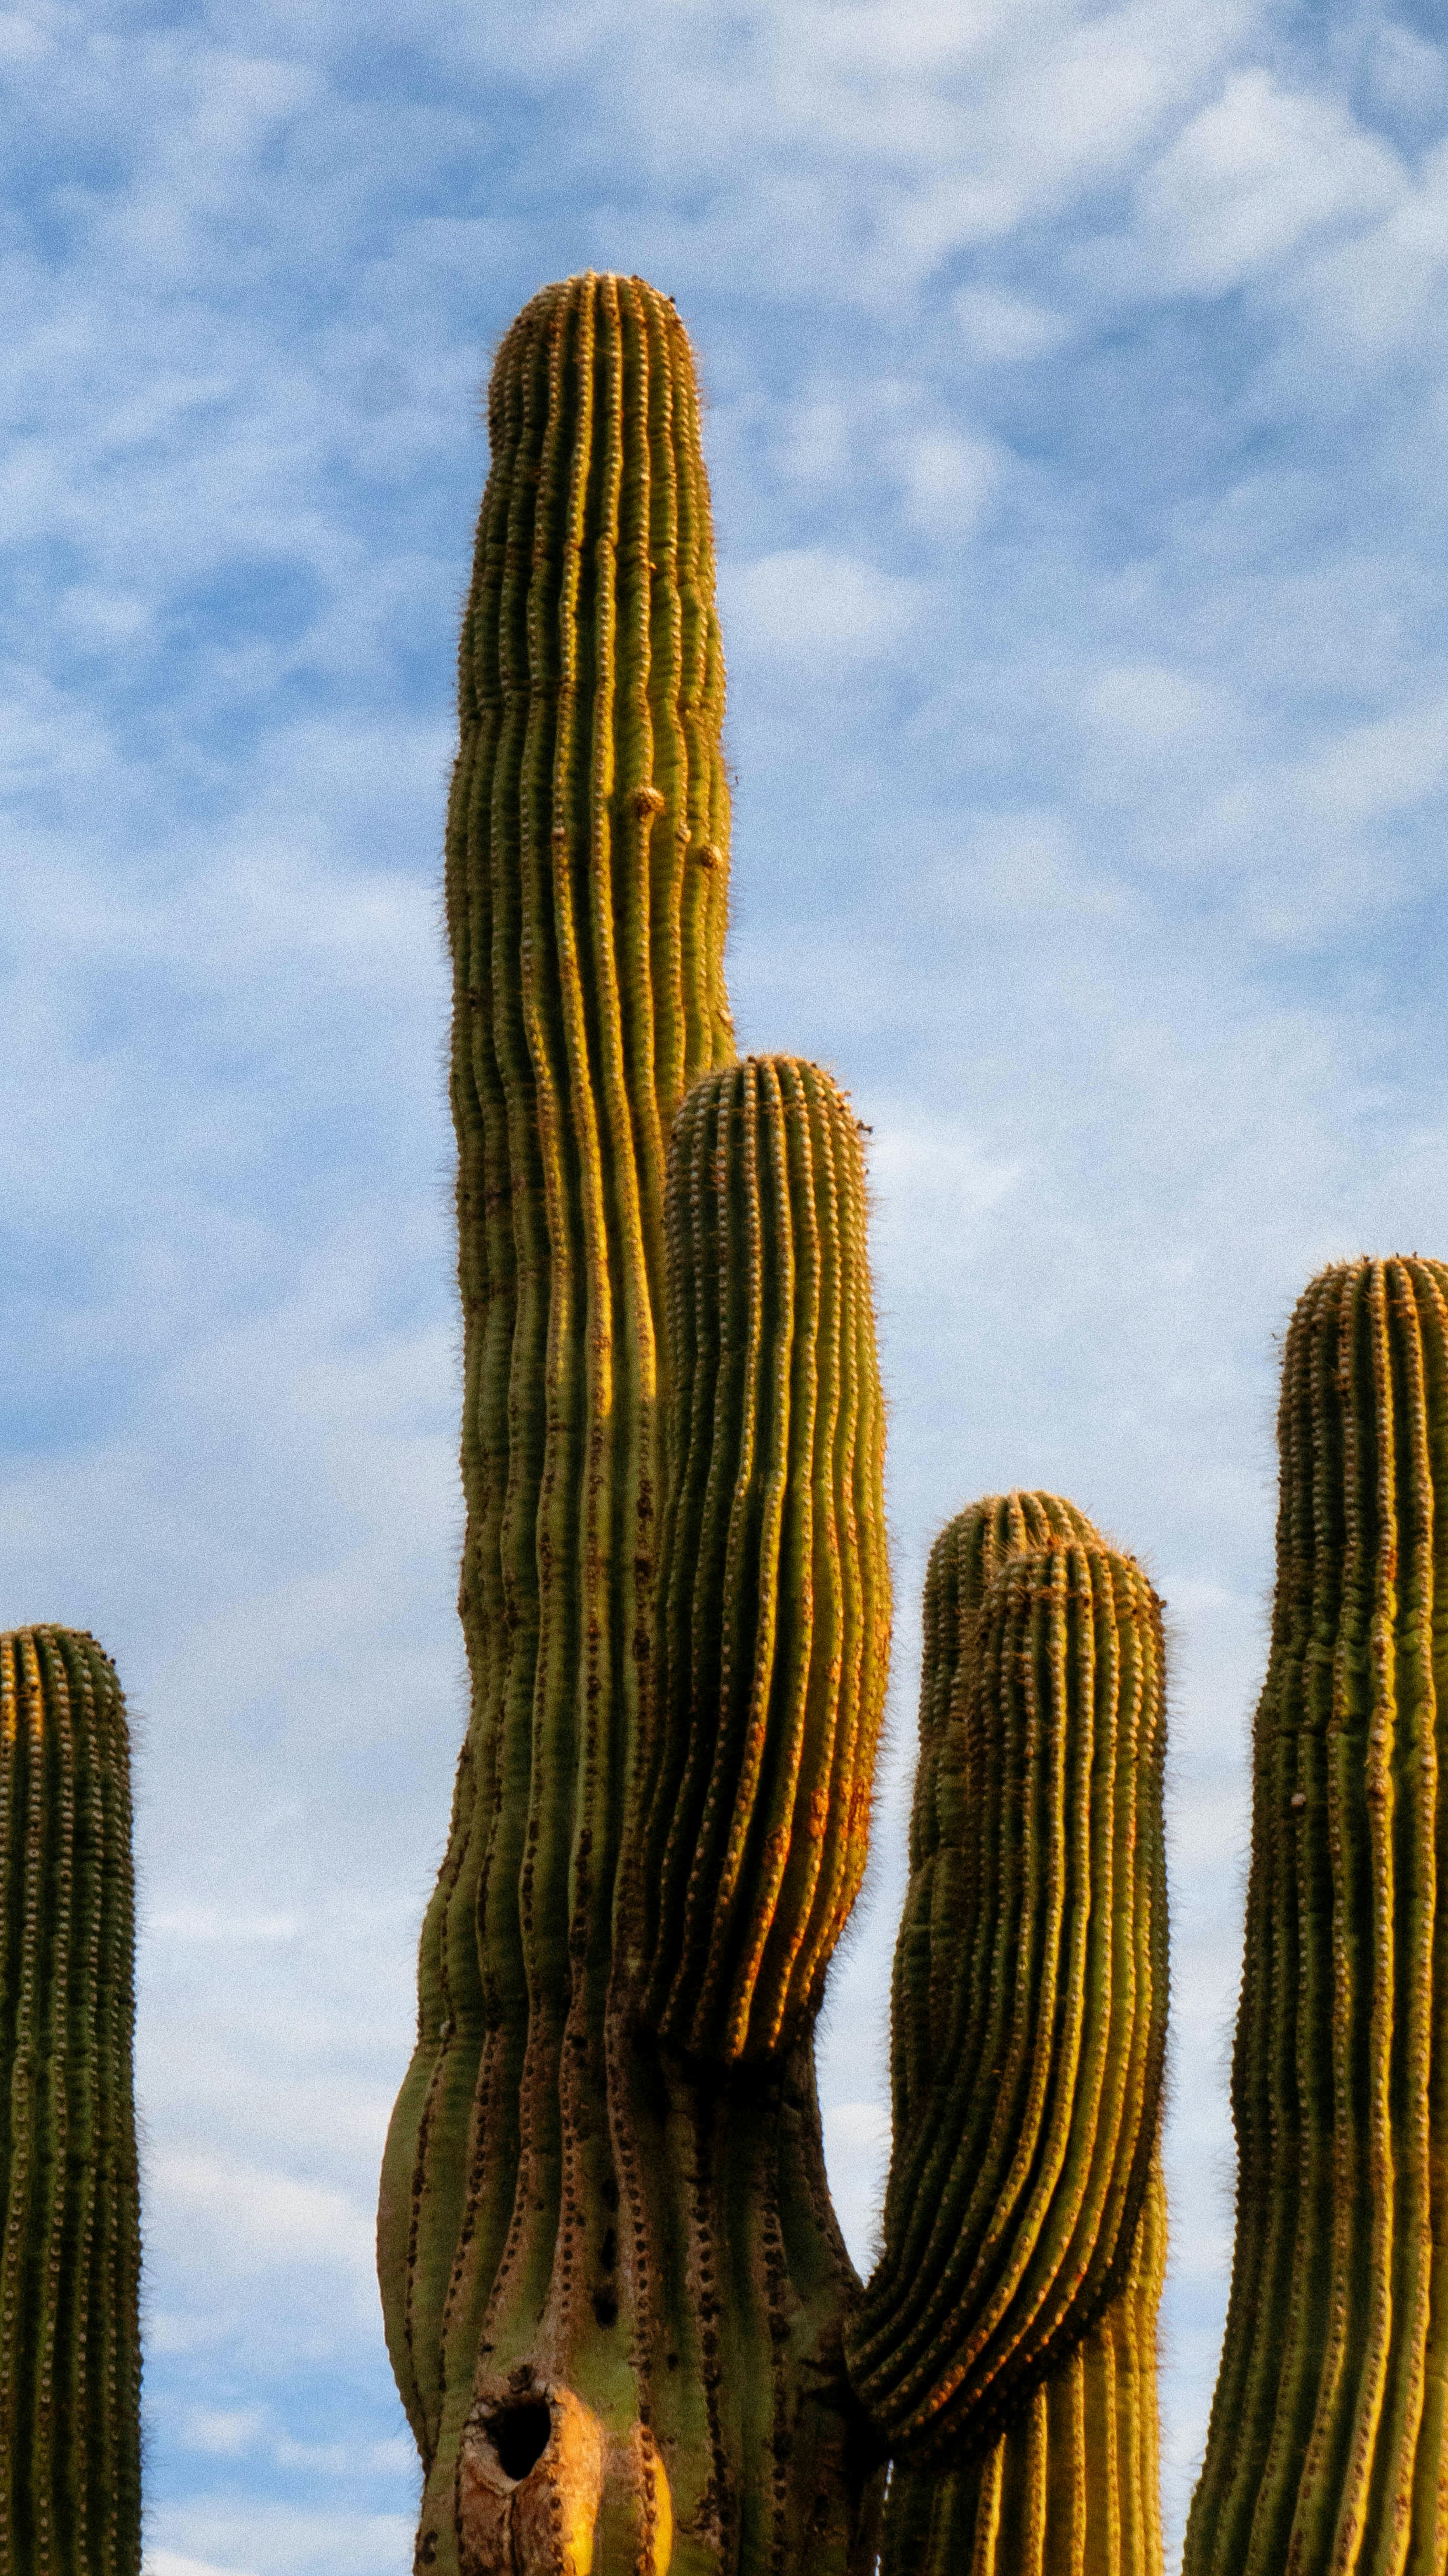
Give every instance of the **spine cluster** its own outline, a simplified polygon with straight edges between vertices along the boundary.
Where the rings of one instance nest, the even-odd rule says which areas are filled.
[[[0,2576],[138,2576],[140,2564],[139,2218],[132,2076],[134,1914],[128,1736],[122,1697],[111,1662],[90,1637],[43,1626],[0,1636],[0,2074],[5,2100],[0,2146]]]
[[[1252,1860],[1232,2092],[1239,2158],[1235,2266],[1223,2358],[1185,2554],[1189,2576],[1348,2576],[1349,2570],[1428,2576],[1448,2560],[1448,2057],[1443,2041],[1448,1929],[1440,1866],[1444,1821],[1438,1715],[1448,1675],[1448,1265],[1402,1258],[1362,1261],[1323,1272],[1300,1300],[1287,1339],[1279,1429],[1281,1464],[1277,1581],[1269,1665],[1255,1726]]]

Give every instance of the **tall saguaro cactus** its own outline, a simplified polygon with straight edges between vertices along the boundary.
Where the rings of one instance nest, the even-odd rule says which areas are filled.
[[[1288,1333],[1279,1426],[1281,1466],[1277,1578],[1269,1666],[1255,1725],[1252,1858],[1232,2093],[1239,2157],[1236,2251],[1225,2348],[1185,2553],[1188,2575],[1437,2576],[1448,2555],[1448,2059],[1444,2055],[1445,1925],[1441,1716],[1448,1680],[1448,1265],[1370,1259],[1325,1271],[1302,1296]]]
[[[637,280],[587,277],[543,292],[504,338],[492,379],[492,452],[460,665],[461,742],[448,833],[468,1521],[460,1598],[474,1687],[447,1855],[422,1939],[418,2048],[392,2123],[378,2238],[390,2348],[427,2471],[418,2556],[424,2567],[844,2567],[859,2540],[874,2453],[852,2430],[838,2344],[852,2277],[825,2195],[809,2036],[824,1966],[859,1878],[886,1658],[880,1436],[855,1123],[825,1077],[782,1063],[736,1069],[722,979],[728,822],[709,512],[690,350],[673,307]],[[690,1086],[716,1076],[679,1139],[666,1212],[668,1131]]]
[[[120,1690],[110,1661],[90,1637],[47,1626],[0,1636],[0,2067],[5,2103],[0,2145],[0,2576],[138,2576],[140,2561],[139,2220],[132,2080],[133,1916],[128,1735]]]
[[[460,1597],[473,1689],[447,1853],[421,1938],[418,2042],[389,2133],[378,2222],[389,2349],[425,2467],[417,2565],[443,2576],[864,2576],[877,2563],[882,2469],[947,2483],[1025,2423],[1030,2473],[1088,2419],[1145,2459],[1111,2356],[1144,2355],[1161,2229],[1143,2231],[1160,2056],[1159,1665],[1150,1591],[1067,1506],[1020,1507],[997,1583],[970,1605],[992,1677],[945,1748],[958,1806],[937,1836],[939,1920],[909,1933],[939,2007],[939,2032],[910,1988],[914,2130],[892,2192],[885,2272],[863,2301],[828,2202],[811,2050],[826,1969],[862,1881],[889,1643],[882,1439],[858,1124],[827,1074],[787,1057],[736,1060],[722,978],[728,827],[709,512],[690,350],[674,308],[637,279],[587,276],[544,290],[502,340],[489,399],[492,455],[460,658],[460,748],[448,825],[467,1518]],[[930,2223],[929,2194],[977,2152],[1000,2209],[945,2192],[967,2231],[953,2253]],[[987,2012],[991,1911],[1022,1958],[1009,2034]],[[979,2129],[970,2088],[1002,2075],[1006,2054],[1005,2127]],[[947,1955],[975,1943],[973,1981],[947,1995]],[[1031,1858],[1013,1871],[1004,1847],[1024,1829]]]

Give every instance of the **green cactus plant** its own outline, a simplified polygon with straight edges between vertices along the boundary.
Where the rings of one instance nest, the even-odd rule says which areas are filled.
[[[952,2478],[1043,2406],[1111,2413],[1090,2333],[1141,2362],[1159,2267],[1136,2222],[1151,2173],[1161,2003],[1152,1596],[1068,1507],[1004,1544],[996,1676],[1031,1643],[1052,1748],[1029,1722],[1031,1797],[1074,1800],[1053,1847],[1087,1940],[1017,1887],[1022,1937],[1058,1975],[1061,2010],[1031,2062],[1046,2070],[1045,2159],[1061,2150],[1064,2196],[1034,2170],[1009,2347],[964,2393],[908,2374],[937,2351],[934,2299],[972,2334],[948,2252],[923,2235],[935,2276],[878,2283],[863,2304],[826,2192],[812,2049],[825,1972],[863,1876],[891,1618],[882,1503],[883,1420],[865,1250],[865,1189],[857,1122],[826,1074],[786,1057],[737,1062],[722,977],[729,825],[710,521],[690,348],[673,306],[639,280],[589,275],[543,290],[502,340],[489,399],[492,457],[460,656],[460,746],[448,824],[467,1520],[459,1598],[473,1687],[447,1852],[420,1944],[418,2042],[389,2131],[379,2211],[379,2267],[392,2362],[424,2463],[419,2570],[859,2576],[876,2564],[886,2453],[913,2478]],[[947,2163],[972,2025],[947,2013],[954,2056],[944,2088],[916,2067],[921,2129]],[[1117,1831],[1139,1777],[1142,1859],[1129,1862]],[[914,2182],[905,2167],[891,2193],[907,2235]],[[1004,1816],[997,1743],[981,1795]],[[1124,2397],[1120,2442],[1146,2449]]]
[[[460,1597],[474,1686],[448,1852],[422,1938],[418,2048],[395,2114],[384,2171],[378,2249],[391,2353],[426,2468],[418,2564],[699,2568],[848,2563],[865,2527],[877,2457],[844,2386],[839,2337],[853,2278],[825,2194],[808,2025],[861,1866],[888,1635],[881,1500],[882,1423],[863,1244],[863,1184],[855,1122],[825,1076],[783,1062],[737,1067],[721,977],[729,827],[709,513],[690,349],[673,307],[637,280],[587,277],[544,291],[501,343],[489,405],[493,456],[462,643],[460,750],[448,834],[468,1522]],[[703,1081],[677,1139],[666,1193],[668,1138],[681,1102]]]
[[[1239,2158],[1236,2247],[1224,2352],[1186,2545],[1187,2576],[1349,2576],[1349,2570],[1428,2576],[1448,2559],[1448,2338],[1448,2097],[1440,2036],[1444,1985],[1439,1708],[1448,1670],[1448,1265],[1415,1259],[1362,1260],[1324,1271],[1301,1297],[1287,1336],[1279,1426],[1281,1465],[1277,1578],[1269,1663],[1254,1734],[1252,1855],[1232,2094]]]
[[[1164,2258],[1164,2208],[1157,2148],[1166,2016],[1166,1927],[1162,1803],[1163,1659],[1159,1604],[1137,1566],[1107,1548],[1075,1507],[1047,1494],[1009,1494],[972,1507],[937,1540],[927,1575],[920,1731],[907,1896],[897,1945],[892,2016],[894,2138],[881,2260],[846,2334],[852,2380],[895,2457],[884,2533],[886,2569],[1074,2567],[1160,2568],[1154,2326]]]
[[[43,1625],[0,1636],[0,2060],[8,2109],[0,2145],[0,2576],[138,2576],[141,2554],[138,2180],[132,2075],[134,1921],[128,1736],[122,1696],[111,1662],[90,1637]]]

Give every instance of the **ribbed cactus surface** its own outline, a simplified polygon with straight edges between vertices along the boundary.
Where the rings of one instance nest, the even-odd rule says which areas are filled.
[[[659,1724],[642,1859],[650,2013],[656,2028],[687,2050],[724,2061],[772,2055],[797,2035],[819,2000],[825,1968],[860,1886],[886,1673],[889,1584],[884,1552],[883,1423],[865,1245],[865,1187],[856,1120],[829,1078],[811,1065],[766,1057],[710,1075],[689,1095],[676,1126],[667,1200],[670,1379],[667,1486],[660,1582]]]
[[[822,1078],[781,1062],[743,1073],[711,1167],[732,1212],[712,1252],[679,1213],[698,1182],[686,1119],[671,1222],[682,1354],[670,1351],[664,1180],[671,1124],[690,1087],[733,1062],[722,973],[728,816],[709,513],[690,348],[672,305],[636,279],[586,276],[544,291],[503,339],[489,399],[492,456],[460,659],[460,748],[448,828],[467,1519],[460,1601],[473,1687],[447,1854],[422,1936],[418,2046],[392,2122],[378,2222],[388,2344],[426,2469],[417,2564],[443,2572],[506,2568],[845,2570],[875,2462],[843,2384],[838,2338],[853,2279],[825,2192],[807,2018],[860,1866],[884,1652],[877,1417],[853,1122]],[[721,1371],[739,1398],[712,1456],[702,1544],[726,1537],[688,1601],[682,1541],[660,1595],[666,1464],[663,1425],[700,1422],[690,1371]],[[773,1390],[780,1362],[799,1401],[780,1426],[732,1338],[742,1324]],[[675,1820],[702,1785],[698,1848],[684,1868]],[[704,1661],[671,1665],[670,1603]],[[701,1782],[706,1701],[728,1740]],[[834,1448],[806,1422],[838,1402]],[[686,1467],[670,1526],[699,1502]],[[817,1243],[822,1210],[843,1233]]]
[[[138,2576],[140,2561],[139,2219],[132,2080],[133,1896],[128,1732],[115,1669],[91,1637],[39,1626],[0,1637],[0,2071],[8,2111],[0,2126],[0,2563],[3,2576]]]
[[[1232,2092],[1239,2160],[1236,2251],[1224,2353],[1186,2549],[1188,2576],[1438,2575],[1448,2561],[1448,2226],[1448,1913],[1442,1888],[1444,1704],[1448,1683],[1448,1265],[1403,1258],[1361,1261],[1325,1271],[1302,1296],[1287,1336],[1279,1427],[1281,1462],[1277,1581],[1268,1672],[1255,1723],[1252,1856]]]
[[[1094,1524],[1072,1504],[1049,1493],[1015,1490],[983,1499],[955,1516],[936,1539],[928,1563],[922,1608],[922,1660],[918,1749],[909,1833],[909,1879],[894,1953],[891,2022],[892,2127],[895,2138],[911,2138],[935,2086],[942,2053],[958,2000],[964,1864],[968,1824],[963,1808],[966,1720],[981,1607],[1006,1559],[1059,1538],[1096,1539]]]
[[[1161,2576],[1160,2451],[1157,2388],[1157,2320],[1166,2259],[1166,2203],[1158,2159],[1152,2168],[1126,2282],[1085,2335],[1035,2390],[990,2449],[957,2465],[894,2466],[885,2514],[880,2576]]]
[[[914,1831],[916,1866],[900,1949],[894,2024],[897,2122],[880,2263],[846,2339],[852,2382],[897,2459],[947,2462],[987,2450],[1125,2285],[1156,2145],[1165,2033],[1166,1929],[1162,1811],[1163,1663],[1159,1604],[1137,1565],[1105,1547],[1070,1508],[1044,1496],[980,1506],[938,1544],[931,1579],[922,1758]],[[1004,1555],[1003,1536],[1040,1539]]]

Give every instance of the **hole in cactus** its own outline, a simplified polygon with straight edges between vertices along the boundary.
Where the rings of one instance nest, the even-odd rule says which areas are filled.
[[[488,2426],[488,2432],[499,2462],[506,2475],[516,2482],[526,2478],[545,2450],[552,2432],[551,2409],[545,2400],[529,2399],[494,2413]]]
[[[594,2293],[592,2303],[596,2321],[601,2328],[608,2329],[616,2323],[618,2312],[617,2298],[610,2289],[602,2289]]]

